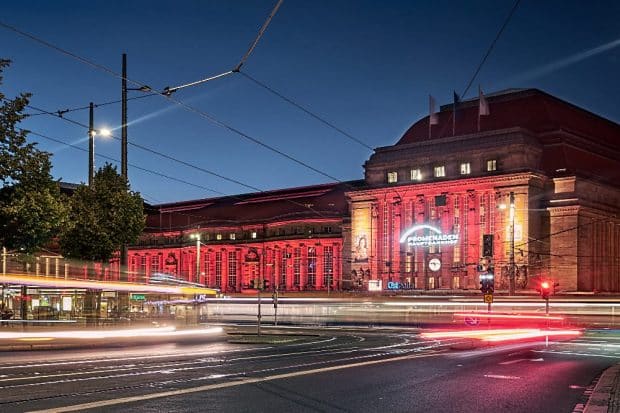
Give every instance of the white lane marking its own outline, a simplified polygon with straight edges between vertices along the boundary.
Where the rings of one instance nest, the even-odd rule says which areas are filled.
[[[520,379],[520,377],[518,376],[502,375],[490,374],[486,374],[483,376],[487,378],[506,379],[511,380]]]
[[[31,413],[48,413],[67,412],[98,408],[102,407],[129,403],[181,395],[242,385],[283,379],[322,373],[333,371],[404,360],[433,357],[440,354],[434,354],[421,354],[402,356],[387,359],[358,362],[345,365],[332,366],[302,371],[273,375],[260,378],[246,378],[234,381],[195,387],[137,396],[125,397],[113,399],[67,406],[29,412]]]
[[[512,360],[504,362],[498,363],[501,365],[508,365],[518,363],[523,361],[527,361],[530,359],[515,359],[517,360]]]
[[[523,358],[525,359],[520,359],[512,360],[504,362],[499,363],[499,365],[508,365],[518,363],[523,361],[540,362],[545,360],[543,358],[531,359],[527,359]]]

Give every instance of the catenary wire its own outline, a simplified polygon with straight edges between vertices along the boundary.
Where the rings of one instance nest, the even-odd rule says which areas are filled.
[[[324,119],[311,111],[300,104],[285,96],[263,82],[256,79],[244,71],[239,71],[239,73],[252,82],[285,101],[327,126],[356,143],[372,151],[374,148],[343,130],[332,123]]]
[[[316,173],[337,182],[341,183],[344,182],[333,176],[270,145],[257,138],[254,137],[218,119],[214,115],[172,97],[170,93],[163,92],[154,92],[188,111],[196,114],[214,124],[260,146]],[[0,26],[7,28],[21,35],[23,35],[53,49],[61,52],[66,55],[76,59],[81,62],[87,64],[115,77],[122,79],[122,75],[102,65],[93,62],[76,54],[72,53],[39,38],[0,21]],[[145,87],[146,85],[126,77],[127,81],[139,87]]]

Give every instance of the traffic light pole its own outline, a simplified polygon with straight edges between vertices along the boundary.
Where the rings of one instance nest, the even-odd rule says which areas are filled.
[[[277,318],[278,298],[278,293],[277,284],[276,282],[276,287],[274,292],[272,296],[273,303],[274,309],[274,325],[277,326]]]
[[[257,296],[258,294],[258,303],[257,322],[257,335],[260,336],[261,332],[261,317],[262,319],[261,310],[261,288],[259,288],[258,291]]]

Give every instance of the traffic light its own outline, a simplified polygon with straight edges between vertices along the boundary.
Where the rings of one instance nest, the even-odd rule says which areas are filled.
[[[480,274],[480,281],[481,287],[480,289],[483,294],[493,294],[494,290],[494,275],[491,273],[487,273],[483,274]]]
[[[540,284],[540,288],[539,290],[542,298],[544,299],[548,299],[551,294],[552,290],[552,283],[546,280],[543,280]]]
[[[483,257],[492,257],[493,255],[493,238],[494,238],[493,234],[484,234],[483,237]]]

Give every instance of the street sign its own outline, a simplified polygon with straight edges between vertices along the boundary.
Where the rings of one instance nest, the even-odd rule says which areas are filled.
[[[484,302],[490,304],[493,302],[493,294],[484,294]]]

